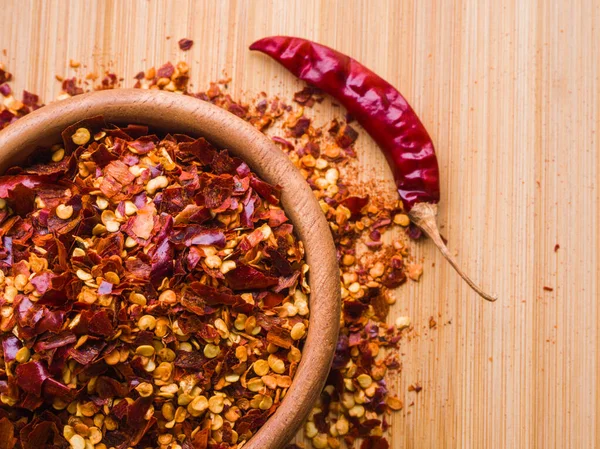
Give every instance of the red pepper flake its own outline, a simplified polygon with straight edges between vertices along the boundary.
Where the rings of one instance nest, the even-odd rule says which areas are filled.
[[[419,393],[423,388],[417,383],[410,385],[409,384],[408,391],[411,392],[415,391],[413,392]]]
[[[552,287],[544,286],[543,289],[545,291],[552,292],[554,289]]]
[[[558,252],[559,248],[560,250],[560,246],[561,245],[557,244],[554,246],[554,251],[555,253]]]
[[[186,38],[183,38],[178,41],[179,48],[183,51],[188,51],[193,45],[194,41]]]

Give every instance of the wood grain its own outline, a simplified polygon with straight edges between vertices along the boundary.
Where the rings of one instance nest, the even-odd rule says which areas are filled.
[[[421,281],[399,288],[393,314],[410,316],[420,336],[402,344],[403,372],[390,381],[390,389],[405,399],[406,409],[392,417],[393,448],[591,448],[600,446],[599,299],[600,208],[599,81],[600,4],[593,0],[516,0],[248,1],[43,1],[5,0],[0,18],[1,45],[8,53],[0,58],[16,76],[14,87],[31,89],[50,99],[61,89],[53,75],[69,73],[68,58],[79,60],[91,71],[110,66],[129,80],[139,70],[171,60],[184,59],[191,63],[193,83],[200,88],[226,74],[234,77],[230,87],[235,96],[251,96],[261,91],[288,96],[300,86],[277,65],[246,50],[254,39],[271,34],[289,34],[311,38],[349,53],[400,87],[422,118],[437,145],[442,177],[441,221],[443,232],[465,268],[501,299],[495,304],[484,303],[465,287],[427,241],[413,245],[416,256],[424,261],[425,273]],[[389,179],[389,174],[372,141],[361,136],[358,145],[365,178]],[[318,110],[318,120],[324,121],[340,112],[325,102]],[[175,41],[184,36],[196,41],[190,53],[180,52]],[[424,389],[418,394],[407,392],[407,386],[418,381]],[[428,325],[430,315],[439,323],[431,330]]]

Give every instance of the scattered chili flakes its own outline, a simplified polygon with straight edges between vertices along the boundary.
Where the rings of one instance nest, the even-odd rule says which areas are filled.
[[[389,292],[409,279],[418,280],[422,273],[422,265],[409,263],[410,252],[403,238],[384,244],[383,235],[392,228],[402,229],[409,238],[418,239],[422,233],[407,218],[401,203],[384,187],[369,183],[359,184],[355,176],[358,166],[354,147],[360,135],[351,124],[351,117],[320,126],[315,125],[304,109],[322,101],[324,96],[317,89],[306,87],[294,95],[294,100],[300,107],[296,109],[282,99],[270,97],[263,93],[247,105],[236,101],[222,89],[227,82],[212,83],[205,92],[188,91],[189,69],[185,61],[175,64],[167,63],[157,69],[150,68],[136,75],[134,87],[145,89],[158,89],[182,93],[214,104],[239,116],[270,137],[288,156],[310,185],[328,221],[336,244],[341,273],[341,292],[344,305],[340,338],[328,382],[305,424],[305,434],[316,448],[339,448],[342,438],[349,446],[362,439],[361,447],[384,448],[389,446],[383,434],[388,425],[382,415],[387,411],[401,410],[403,401],[388,394],[385,378],[388,372],[402,368],[394,353],[404,333],[412,329],[409,317],[400,317],[394,327],[385,323],[386,316],[395,299]],[[302,289],[297,288],[292,302],[283,302],[275,295],[265,296],[265,305],[270,311],[284,317],[308,312],[308,299]],[[74,78],[63,80],[63,92],[58,99],[96,89],[119,87],[118,78],[107,75],[109,81],[97,86]],[[177,282],[179,270],[202,265],[213,280],[220,279],[205,261],[211,256],[195,250],[193,243],[185,260],[173,267],[173,279]],[[161,260],[157,251],[128,266],[135,275],[132,280],[147,278],[151,265]],[[250,410],[246,418],[238,419],[238,438],[249,436],[266,418]],[[290,342],[289,337],[272,325],[267,334],[273,348],[283,351]],[[209,306],[200,307],[195,296],[190,296],[185,301],[187,310],[202,317]],[[251,345],[254,322],[248,324],[248,317],[243,321],[235,320],[234,327],[249,336],[247,343]],[[203,216],[202,211],[185,208],[175,218],[175,223]],[[125,224],[122,231],[131,232],[129,244],[144,246],[147,242]],[[29,111],[12,110],[3,121],[0,113],[0,128]],[[269,213],[269,224],[289,229],[280,216]],[[180,330],[196,329],[197,325],[185,320],[178,320]],[[115,432],[110,433],[116,447],[128,437]],[[6,250],[0,257],[10,261],[9,237],[4,237]],[[129,195],[124,184],[118,184],[115,195]],[[206,447],[210,435],[198,432],[202,440],[199,447]],[[131,371],[142,374],[145,370],[138,364],[132,364]],[[241,412],[253,401],[245,398],[239,406]],[[186,361],[178,354],[174,365],[197,362]],[[417,384],[409,386],[409,391],[420,392],[422,387]],[[172,197],[169,188],[162,190],[163,198]],[[242,221],[257,214],[241,212]],[[127,250],[127,242],[116,242],[117,254],[122,245]],[[288,269],[273,258],[278,270]],[[252,244],[254,237],[248,235],[244,244]],[[254,201],[247,201],[242,206],[254,207]],[[164,437],[164,447],[174,441]],[[163,411],[169,415],[177,410],[168,408]],[[260,403],[268,406],[268,399],[260,398]],[[225,419],[230,420],[238,414],[237,410]],[[267,375],[265,386],[273,382]],[[248,377],[239,378],[248,385]],[[85,162],[79,169],[87,170]],[[157,205],[158,214],[163,206]]]
[[[417,383],[416,383],[412,385],[409,385],[408,390],[409,392],[413,392],[418,393],[424,388]]]
[[[552,287],[544,286],[543,289],[545,291],[552,292],[554,289]]]
[[[183,51],[186,51],[190,49],[193,45],[194,41],[186,38],[183,38],[178,41],[179,48]]]

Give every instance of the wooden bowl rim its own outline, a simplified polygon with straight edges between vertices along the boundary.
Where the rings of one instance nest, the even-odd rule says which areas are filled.
[[[244,160],[260,176],[268,182],[282,186],[282,203],[298,235],[305,245],[307,261],[310,267],[309,282],[311,291],[309,327],[301,361],[295,374],[293,382],[279,408],[247,443],[244,447],[248,449],[281,448],[293,437],[317,399],[327,377],[335,350],[339,330],[340,302],[339,271],[334,244],[328,224],[309,186],[284,153],[268,138],[245,121],[218,107],[196,98],[161,91],[134,89],[120,89],[88,93],[45,106],[22,118],[0,132],[0,174],[9,167],[23,162],[39,146],[57,142],[62,130],[81,119],[103,115],[107,122],[144,124],[172,132],[181,132],[204,137],[221,148],[226,148]]]

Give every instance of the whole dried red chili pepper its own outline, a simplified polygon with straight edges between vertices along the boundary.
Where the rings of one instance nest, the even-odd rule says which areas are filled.
[[[249,48],[269,55],[296,76],[336,98],[365,129],[379,145],[391,168],[400,197],[413,223],[423,230],[433,241],[445,257],[465,281],[486,300],[494,301],[496,298],[484,292],[460,269],[441,238],[436,222],[437,206],[439,199],[439,171],[433,143],[425,128],[412,108],[396,88],[373,72],[352,58],[328,47],[304,39],[284,36],[275,36],[262,39],[253,43]]]

